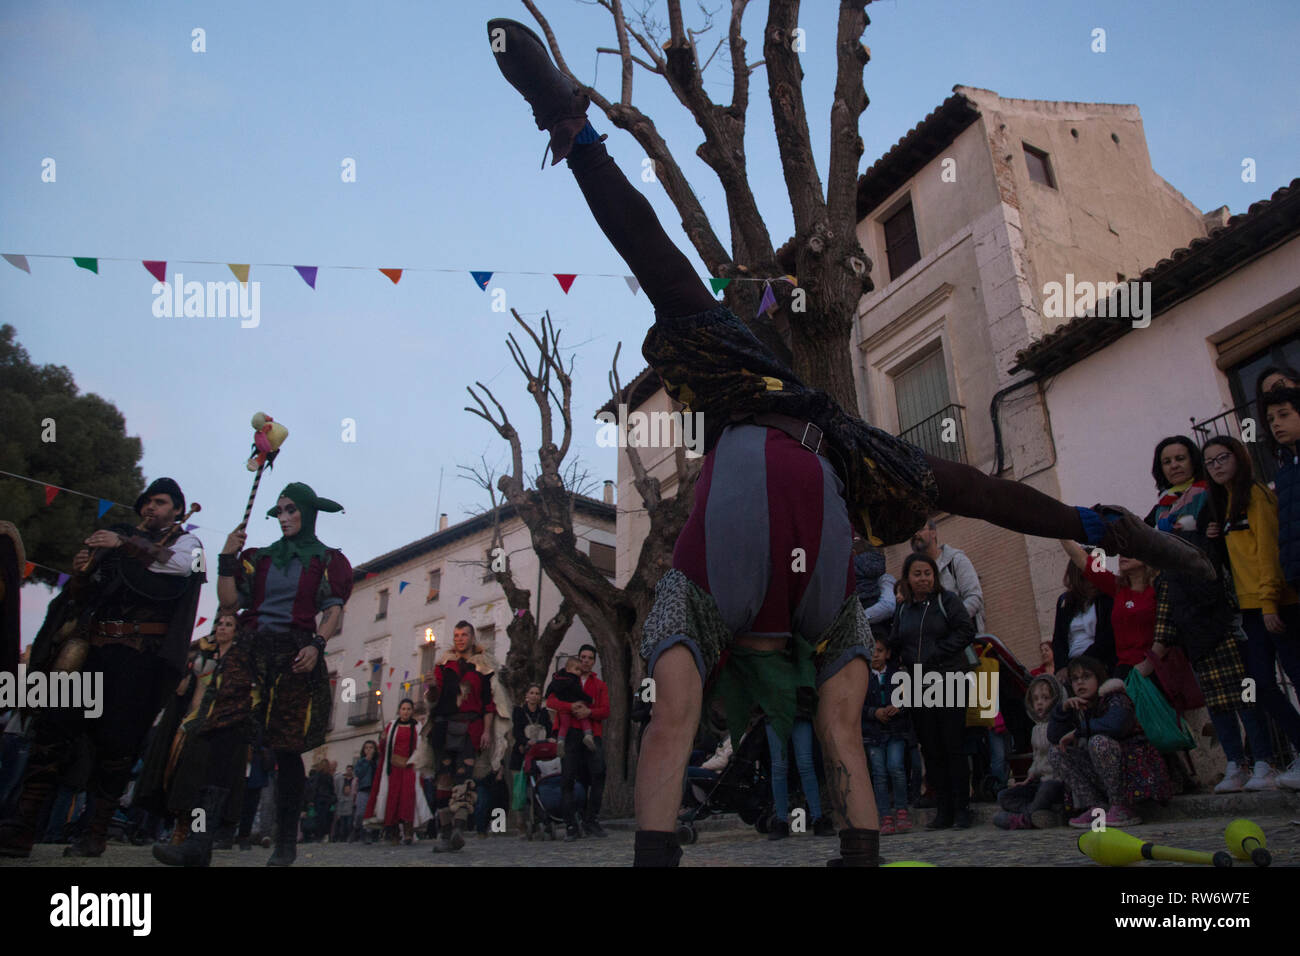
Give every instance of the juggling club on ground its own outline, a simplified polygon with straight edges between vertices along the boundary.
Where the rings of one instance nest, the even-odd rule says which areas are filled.
[[[1110,866],[1121,866],[1145,860],[1156,860],[1228,867],[1232,867],[1232,857],[1222,850],[1215,853],[1174,848],[1147,842],[1114,828],[1107,828],[1103,830],[1085,832],[1078,837],[1079,850],[1099,864]]]
[[[1230,822],[1225,831],[1225,839],[1231,855],[1240,860],[1248,860],[1260,867],[1268,867],[1272,860],[1271,855],[1267,849],[1264,832],[1259,825],[1248,819],[1240,818]]]

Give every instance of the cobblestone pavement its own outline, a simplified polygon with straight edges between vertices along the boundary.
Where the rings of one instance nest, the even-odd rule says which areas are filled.
[[[296,866],[388,867],[393,866],[628,866],[632,860],[632,831],[611,829],[608,839],[585,839],[569,844],[558,841],[529,842],[512,833],[478,838],[471,836],[464,850],[454,855],[433,855],[430,841],[401,846],[346,844],[300,844]],[[1074,846],[1078,831],[1063,827],[1050,830],[1003,832],[985,824],[965,831],[914,832],[881,838],[882,855],[886,861],[920,861],[942,866],[1093,866]],[[837,839],[800,835],[772,842],[749,828],[706,829],[695,844],[684,849],[683,866],[820,866],[837,853]],[[1179,819],[1140,825],[1126,830],[1142,839],[1180,848],[1214,851],[1224,848],[1223,831],[1230,817],[1206,819]],[[61,846],[39,844],[28,861],[0,860],[0,867],[18,869],[35,866],[103,867],[132,866],[164,867],[154,861],[149,848],[114,843],[100,859],[63,859]],[[1297,814],[1254,816],[1263,829],[1276,866],[1300,866],[1300,826],[1290,822]],[[264,866],[271,851],[257,846],[252,851],[218,851],[213,856],[214,867]],[[1176,864],[1147,863],[1143,866]]]

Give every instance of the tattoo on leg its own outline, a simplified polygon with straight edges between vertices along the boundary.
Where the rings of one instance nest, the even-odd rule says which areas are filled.
[[[849,816],[848,807],[848,796],[851,790],[851,776],[844,762],[840,761],[835,764],[830,773],[828,782],[832,806],[843,822],[843,828],[852,829],[854,825]]]

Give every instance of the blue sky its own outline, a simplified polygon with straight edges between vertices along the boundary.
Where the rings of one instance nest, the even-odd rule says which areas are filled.
[[[113,400],[143,443],[145,476],[173,475],[203,508],[201,534],[213,554],[243,513],[251,414],[260,408],[288,424],[292,434],[260,502],[292,479],[344,503],[347,515],[321,517],[319,535],[358,563],[431,531],[439,509],[456,521],[483,505],[483,492],[458,476],[457,464],[505,463],[504,446],[486,424],[464,412],[467,383],[488,382],[535,450],[536,413],[502,344],[514,321],[493,311],[467,270],[494,270],[511,306],[532,317],[548,308],[576,353],[574,450],[595,480],[616,477],[615,451],[596,447],[593,413],[608,396],[605,374],[620,339],[625,380],[642,368],[638,345],[653,316],[644,295],[633,296],[619,276],[627,271],[595,227],[566,168],[538,169],[546,138],[492,63],[483,23],[494,14],[532,22],[520,2],[439,3],[41,3],[0,7],[0,163],[0,252],[168,260],[168,278],[227,281],[225,265],[187,265],[177,260],[363,266],[360,270],[322,269],[314,292],[290,268],[254,265],[251,278],[261,282],[261,326],[244,330],[237,319],[155,318],[151,278],[138,262],[103,262],[97,277],[62,259],[31,259],[31,276],[0,263],[0,314],[37,362],[68,365],[81,388]],[[961,83],[1015,97],[1138,104],[1154,168],[1200,208],[1242,211],[1300,173],[1293,49],[1300,34],[1300,6],[1283,0],[1241,6],[1202,2],[953,2],[869,6],[865,168]],[[570,65],[609,95],[617,95],[618,63],[594,49],[615,44],[608,13],[573,0],[542,0]],[[751,180],[776,243],[789,236],[792,220],[774,142],[763,71],[752,76],[748,147]],[[699,133],[659,78],[638,70],[634,102],[654,118],[725,235],[721,188],[694,155]],[[834,3],[803,4],[805,95],[822,173],[834,68]],[[632,174],[640,168],[640,148],[593,111],[616,159]],[[766,5],[756,0],[745,19],[751,61],[759,59]],[[678,244],[687,245],[661,189],[644,188]],[[716,59],[706,79],[717,99],[729,97],[726,57]],[[250,526],[250,544],[268,543],[277,529],[259,518]],[[41,589],[27,589],[28,622],[39,620]],[[1241,182],[1242,158],[1256,159],[1257,182]],[[414,269],[394,287],[376,268]],[[550,273],[581,274],[566,296]],[[191,52],[191,30],[206,30],[206,53]],[[40,181],[44,158],[57,162],[57,182]],[[1106,53],[1089,50],[1096,27],[1106,29]],[[356,160],[356,183],[341,182],[341,162]],[[356,420],[356,442],[342,442],[342,419]]]

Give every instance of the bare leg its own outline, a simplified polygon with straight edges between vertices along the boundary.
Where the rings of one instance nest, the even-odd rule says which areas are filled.
[[[825,682],[820,690],[816,721],[817,733],[823,747],[828,795],[839,829],[877,830],[879,826],[877,809],[867,768],[865,752],[861,737],[861,715],[869,675],[867,661],[858,657]]]
[[[693,656],[685,646],[677,645],[662,653],[655,666],[655,702],[652,718],[644,736],[637,769],[635,792],[635,815],[638,830],[670,832],[675,830],[682,797],[682,783],[702,708],[703,687]]]

